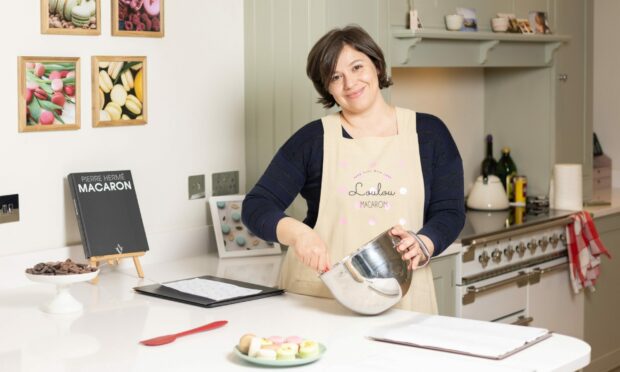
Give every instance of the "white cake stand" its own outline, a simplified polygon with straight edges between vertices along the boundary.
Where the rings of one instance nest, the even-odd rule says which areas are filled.
[[[57,292],[55,297],[50,301],[42,305],[41,309],[45,312],[53,314],[62,314],[82,311],[83,305],[72,296],[69,290],[70,285],[74,283],[92,280],[98,275],[99,270],[93,272],[81,274],[63,275],[39,275],[26,273],[26,275],[31,281],[56,285]]]

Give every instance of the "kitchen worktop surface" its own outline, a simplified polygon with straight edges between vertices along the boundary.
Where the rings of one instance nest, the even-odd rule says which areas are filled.
[[[79,283],[72,286],[71,293],[85,305],[84,312],[73,315],[49,315],[39,310],[39,305],[53,295],[54,288],[46,284],[35,284],[0,292],[0,317],[2,324],[0,335],[0,370],[5,371],[216,371],[233,371],[257,368],[234,356],[232,350],[241,335],[250,332],[260,335],[297,335],[314,339],[326,345],[327,351],[321,360],[301,368],[305,370],[340,371],[399,371],[416,369],[489,371],[554,370],[578,370],[589,363],[590,348],[586,343],[571,337],[555,334],[550,338],[500,361],[491,360],[372,341],[364,337],[369,329],[412,319],[415,313],[399,310],[390,310],[379,316],[360,316],[353,314],[334,301],[290,294],[208,309],[136,294],[132,289],[136,286],[209,274],[242,280],[251,279],[258,284],[273,285],[276,279],[281,256],[268,256],[248,258],[219,259],[212,255],[144,266],[145,279],[136,278],[133,268],[115,269],[103,266],[99,284]],[[172,344],[156,347],[138,345],[139,340],[190,329],[222,318],[230,322],[225,327],[179,339]]]

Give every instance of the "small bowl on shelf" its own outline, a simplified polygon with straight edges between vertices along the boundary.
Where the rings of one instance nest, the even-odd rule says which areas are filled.
[[[491,19],[491,27],[494,32],[505,32],[507,31],[509,26],[509,22],[508,18],[504,17],[496,17]]]
[[[83,305],[72,296],[69,290],[71,284],[92,280],[99,274],[99,270],[86,273],[62,275],[55,275],[37,274],[25,273],[28,279],[35,282],[42,283],[52,284],[56,286],[56,294],[53,299],[42,305],[41,309],[45,312],[53,314],[62,314],[78,312],[83,309]]]
[[[463,26],[464,22],[464,18],[462,15],[458,14],[451,14],[445,16],[446,29],[452,31],[460,31]]]

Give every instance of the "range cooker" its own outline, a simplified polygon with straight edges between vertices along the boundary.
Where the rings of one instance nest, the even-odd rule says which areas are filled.
[[[456,270],[456,316],[468,318],[516,324],[538,326],[565,334],[580,337],[582,332],[580,313],[583,309],[583,296],[575,296],[570,286],[568,270],[568,258],[565,235],[566,227],[572,220],[570,211],[552,210],[542,213],[527,212],[524,207],[513,207],[507,211],[490,212],[482,211],[468,211],[466,225],[460,237],[463,248]]]

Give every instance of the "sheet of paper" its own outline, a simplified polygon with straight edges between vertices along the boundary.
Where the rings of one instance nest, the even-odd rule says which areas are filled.
[[[162,284],[165,286],[186,293],[215,300],[218,301],[238,297],[256,294],[262,291],[258,289],[252,289],[212,280],[197,278],[165,283]]]
[[[459,318],[418,314],[411,321],[380,328],[370,332],[369,337],[385,341],[390,341],[418,346],[483,356],[493,358],[499,358],[547,334],[548,330],[540,328],[519,326]]]

